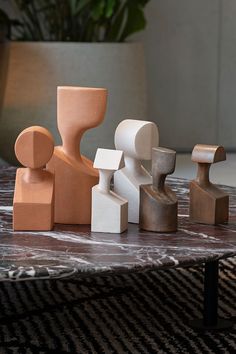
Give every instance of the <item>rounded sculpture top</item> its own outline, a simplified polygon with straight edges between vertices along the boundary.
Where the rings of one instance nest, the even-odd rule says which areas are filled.
[[[54,149],[54,141],[52,136],[50,132],[46,128],[38,126],[33,126],[28,128],[27,128],[20,133],[15,143],[15,152],[16,156],[19,161],[23,166],[35,169],[44,167],[52,156]]]
[[[116,149],[124,151],[125,155],[136,159],[143,160],[150,160],[152,156],[152,148],[158,147],[159,143],[159,134],[158,129],[155,123],[148,121],[134,120],[130,119],[126,119],[121,122],[116,129],[115,134],[115,145]]]
[[[191,158],[193,162],[204,163],[208,163],[210,164],[226,160],[226,154],[225,150],[223,146],[213,145],[198,144],[196,145],[195,145],[193,150],[192,152],[192,156]]]
[[[57,87],[57,112],[58,126],[60,133],[62,137],[67,136],[73,135],[80,131],[86,130],[98,126],[103,120],[105,115],[107,99],[107,89],[103,88],[77,87],[63,86]]]

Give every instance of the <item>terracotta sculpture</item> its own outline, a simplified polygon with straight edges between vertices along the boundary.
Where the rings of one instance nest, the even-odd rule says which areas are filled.
[[[102,232],[121,233],[127,229],[128,225],[128,202],[110,190],[110,182],[114,172],[124,167],[124,156],[123,151],[103,149],[98,149],[96,155],[94,163],[95,168],[99,169],[99,176],[100,174],[99,184],[93,187],[92,192],[92,215],[91,230],[95,232]]]
[[[175,169],[176,152],[172,150],[160,147],[152,149],[152,178],[153,180],[152,184],[140,186],[140,228],[151,231],[160,232],[173,232],[177,230],[177,210],[178,202],[175,194],[165,183],[166,176],[173,173]]]
[[[54,175],[44,169],[45,166],[53,154],[54,144],[53,138],[47,129],[38,126],[34,126],[24,130],[18,137],[15,144],[15,151],[17,158],[21,164],[27,168],[20,168],[17,170],[13,206],[13,230],[50,230],[53,228],[54,218]]]
[[[198,163],[198,171],[196,180],[190,181],[190,220],[201,223],[210,224],[214,224],[223,223],[228,221],[229,196],[209,181],[209,170],[212,163],[223,161],[226,159],[226,154],[224,148],[221,146],[207,145],[197,144],[194,148],[192,154],[192,161]]]
[[[151,160],[152,147],[157,147],[159,143],[159,135],[157,126],[153,122],[127,119],[121,122],[118,126],[115,133],[115,143],[116,149],[124,151],[125,157],[125,168],[116,172],[114,176],[114,191],[119,195],[128,200],[129,206],[128,221],[134,223],[139,223],[139,188],[141,184],[151,184],[151,176],[141,164],[141,160]]]
[[[92,167],[92,162],[80,154],[80,142],[82,137],[86,130],[97,126],[103,121],[106,109],[107,93],[107,89],[97,88],[73,87],[58,87],[58,104],[57,109],[58,127],[62,140],[62,145],[55,148],[53,156],[47,166],[48,170],[55,173],[55,222],[69,224],[90,224],[91,220],[91,193],[92,187],[98,183],[98,172]]]

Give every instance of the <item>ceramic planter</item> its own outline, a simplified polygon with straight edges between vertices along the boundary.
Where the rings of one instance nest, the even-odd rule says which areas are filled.
[[[15,162],[14,153],[14,141],[21,130],[32,125],[42,125],[49,129],[54,136],[56,143],[61,143],[56,124],[56,86],[64,85],[95,87],[104,87],[108,89],[108,105],[104,123],[99,127],[88,132],[83,140],[82,151],[88,157],[93,158],[97,147],[112,148],[115,129],[120,121],[126,118],[147,119],[146,110],[146,76],[143,49],[141,43],[70,43],[56,42],[12,42],[10,46],[10,54],[8,80],[0,125],[0,156],[10,162]]]

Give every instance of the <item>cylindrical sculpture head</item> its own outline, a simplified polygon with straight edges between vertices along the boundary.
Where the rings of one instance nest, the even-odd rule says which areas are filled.
[[[77,135],[78,132],[87,130],[87,129],[95,127],[102,123],[105,115],[107,99],[107,89],[101,88],[73,87],[66,86],[62,86],[57,88],[57,112],[58,128],[63,140],[63,136],[71,136]]]
[[[175,169],[176,157],[176,152],[173,150],[161,147],[157,147],[159,148],[153,148],[152,151],[152,174],[153,176],[160,175],[168,175],[173,173]]]
[[[116,129],[115,136],[115,145],[116,149],[124,151],[125,155],[136,159],[143,160],[150,160],[152,155],[152,148],[159,146],[159,135],[157,126],[153,122],[136,120],[126,119],[121,122]]]

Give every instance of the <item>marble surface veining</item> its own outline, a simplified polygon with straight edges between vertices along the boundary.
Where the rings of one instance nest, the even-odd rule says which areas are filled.
[[[178,232],[169,234],[160,234],[139,230],[138,225],[130,224],[127,232],[120,234],[94,233],[90,232],[90,226],[64,225],[55,225],[54,230],[49,232],[12,232],[12,201],[14,189],[15,167],[0,168],[0,281],[48,278],[61,278],[71,276],[83,276],[103,273],[136,271],[152,269],[161,269],[171,267],[184,267],[203,263],[211,260],[225,258],[236,254],[236,188],[230,187],[223,187],[230,195],[230,219],[228,224],[215,226],[204,225],[191,223],[188,218],[188,181],[169,177],[168,182],[179,197],[179,227]]]

